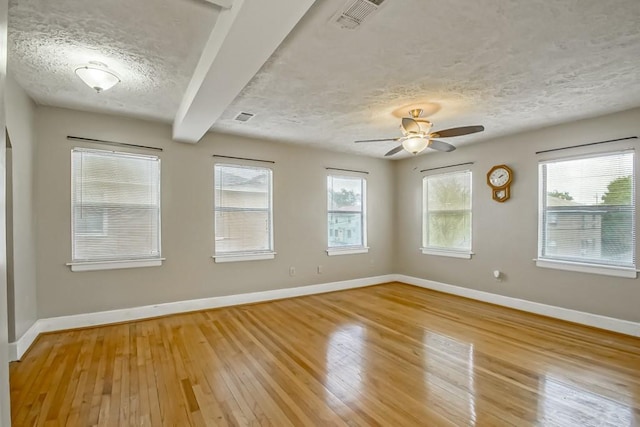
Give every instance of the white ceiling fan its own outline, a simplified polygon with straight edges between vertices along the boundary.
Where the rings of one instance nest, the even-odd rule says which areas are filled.
[[[355,141],[355,143],[362,143],[388,141],[400,141],[401,145],[398,146],[386,153],[385,156],[391,156],[399,152],[403,149],[412,154],[417,154],[429,148],[439,151],[448,152],[455,150],[456,147],[448,143],[433,138],[446,138],[466,135],[483,131],[485,126],[480,125],[452,128],[434,132],[430,132],[433,124],[426,119],[420,118],[423,112],[423,109],[413,109],[408,112],[411,117],[402,118],[400,127],[404,136],[396,138],[391,138]]]

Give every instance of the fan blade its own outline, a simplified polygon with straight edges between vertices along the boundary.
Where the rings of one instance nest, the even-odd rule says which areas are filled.
[[[419,133],[421,130],[420,126],[417,121],[411,118],[403,118],[402,121],[402,126],[403,130],[407,133]]]
[[[384,139],[377,139],[365,140],[361,140],[353,141],[356,143],[364,143],[373,142],[392,141],[397,141],[401,139],[402,138],[388,138]]]
[[[434,137],[443,138],[461,136],[470,134],[480,132],[484,130],[484,126],[480,125],[474,126],[469,126],[454,128],[447,129],[439,131],[433,132],[431,135]]]
[[[455,151],[456,147],[452,145],[442,141],[434,140],[430,140],[428,147],[438,151],[447,152]]]
[[[387,156],[391,156],[399,152],[404,148],[402,147],[404,146],[400,145],[391,150],[385,154],[385,158]]]

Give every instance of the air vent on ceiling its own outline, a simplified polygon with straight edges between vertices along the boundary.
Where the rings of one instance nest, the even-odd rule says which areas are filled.
[[[365,19],[370,17],[378,10],[380,6],[385,0],[349,0],[344,7],[333,16],[330,22],[344,29],[348,29],[352,30],[358,28],[365,20]]]
[[[254,114],[244,112],[240,112],[234,119],[234,120],[242,122],[246,122],[250,120],[250,119],[254,117]]]

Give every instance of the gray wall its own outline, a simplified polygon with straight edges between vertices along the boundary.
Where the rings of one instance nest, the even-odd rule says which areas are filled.
[[[209,133],[197,146],[172,142],[170,125],[55,108],[37,107],[37,204],[38,314],[40,318],[138,306],[166,302],[267,290],[381,275],[393,272],[392,259],[393,228],[394,170],[392,162],[267,141]],[[105,146],[73,143],[65,138],[71,135],[162,147],[162,252],[167,261],[160,267],[74,273],[64,264],[71,261],[70,222],[70,150],[74,145],[109,149]],[[213,154],[274,160],[274,200],[275,260],[215,264],[211,257],[213,250]],[[372,250],[367,254],[328,257],[326,251],[326,166],[368,171],[368,243]],[[296,267],[296,276],[289,277],[289,266]],[[323,274],[317,274],[317,265],[323,265]]]
[[[536,156],[535,151],[631,136],[640,136],[640,108],[629,111],[510,136],[460,148],[453,153],[436,153],[407,159],[395,163],[397,187],[397,223],[395,272],[454,285],[602,315],[640,322],[640,284],[635,280],[540,268],[532,261],[537,255],[538,187],[538,160],[640,146],[638,140],[563,151]],[[421,254],[421,209],[422,169],[456,164],[464,162],[476,162],[471,167],[473,174],[473,250],[475,254],[471,260],[457,259]],[[495,164],[506,164],[514,170],[514,180],[511,186],[511,199],[504,203],[494,202],[486,182],[486,172]],[[500,283],[491,275],[496,268],[504,272],[506,278]],[[636,158],[636,171],[638,166],[639,152]]]
[[[37,319],[36,286],[36,239],[35,186],[35,142],[34,127],[35,105],[13,78],[9,75],[6,81],[6,93],[5,97],[7,129],[12,145],[11,154],[11,165],[12,172],[11,189],[7,188],[7,193],[12,192],[7,198],[12,203],[12,230],[7,231],[7,236],[12,236],[13,250],[8,252],[12,260],[11,271],[13,280],[9,284],[9,340],[13,341],[21,336]]]
[[[534,154],[539,150],[640,134],[640,109],[502,138],[480,144],[463,147],[452,153],[436,153],[394,162],[335,153],[300,146],[210,133],[197,146],[171,142],[169,125],[54,108],[37,107],[38,261],[38,314],[40,318],[223,295],[260,291],[393,273],[399,273],[538,302],[640,322],[637,306],[640,290],[636,280],[538,268],[532,260],[537,254],[537,161],[553,157],[637,146],[639,142],[610,144],[588,149],[575,149],[544,157]],[[64,264],[70,261],[70,149],[77,145],[66,140],[67,134],[162,147],[162,211],[163,254],[167,259],[162,267],[74,273]],[[212,171],[215,154],[274,160],[275,245],[278,254],[275,260],[218,264],[212,261]],[[418,249],[421,244],[421,169],[449,165],[473,160],[473,204],[474,210],[473,249],[476,255],[470,260],[422,255]],[[334,257],[326,256],[325,182],[326,166],[368,170],[369,254]],[[511,199],[502,205],[491,200],[485,174],[493,165],[503,163],[512,167],[515,173]],[[495,281],[491,273],[497,268],[506,274],[502,282]],[[292,265],[298,273],[293,278],[287,273]],[[323,275],[315,272],[318,265],[323,265]]]

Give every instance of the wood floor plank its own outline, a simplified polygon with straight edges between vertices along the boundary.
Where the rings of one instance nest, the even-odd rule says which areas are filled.
[[[282,351],[306,369],[315,379],[323,384],[327,391],[338,398],[366,421],[361,425],[395,425],[402,420],[397,413],[384,401],[380,401],[373,396],[362,395],[356,405],[354,397],[360,395],[359,378],[349,378],[341,364],[331,367],[331,359],[340,363],[339,355],[328,352],[326,338],[318,340],[318,335],[314,335],[314,326],[310,323],[302,324],[302,316],[296,317],[301,324],[279,323],[274,316],[267,312],[267,317],[277,328],[285,328],[292,333],[284,334],[271,333],[271,339],[275,342],[279,342]],[[304,340],[294,339],[295,344],[291,345],[287,338],[295,337],[297,336],[304,337]],[[257,329],[264,323],[264,319],[258,319],[254,325]],[[287,313],[300,314],[287,307]],[[267,305],[266,310],[270,310]],[[267,332],[267,328],[262,329]]]
[[[13,425],[17,426],[416,426],[509,425],[640,426],[640,339],[573,324],[398,283],[278,301],[190,313],[121,324],[40,335],[22,361],[10,365]]]
[[[412,365],[418,369],[428,365],[421,359],[425,356],[422,352],[423,345],[421,341],[416,339],[410,339],[407,335],[399,334],[392,328],[387,328],[383,336],[386,342],[380,345],[372,338],[376,331],[370,328],[367,337],[371,350],[368,365],[368,370],[375,373],[385,372],[385,366],[402,366],[406,368]],[[391,371],[393,377],[382,376],[376,379],[377,383],[387,383],[389,390],[388,395],[399,397],[399,404],[403,411],[410,410],[412,414],[417,414],[419,420],[435,418],[435,414],[421,405],[421,400],[416,398],[415,390],[419,390],[423,386],[424,378],[414,376],[409,369],[395,369]],[[464,405],[466,397],[469,391],[461,387],[457,387],[451,376],[453,364],[445,372],[448,377],[444,382],[436,375],[426,372],[429,376],[429,383],[436,392],[430,394],[429,404],[438,408],[438,413],[447,413],[447,419],[458,426],[463,421],[456,418],[455,406]],[[315,304],[309,304],[308,310],[316,310],[324,316],[336,318],[340,318],[340,312],[331,313],[330,306],[323,307],[321,301],[316,301]],[[456,360],[456,356],[449,350],[445,357]],[[393,342],[394,335],[399,335],[400,341]],[[332,309],[342,311],[339,307],[333,306]],[[460,359],[459,364],[467,361]],[[362,317],[360,321],[368,321]]]
[[[309,376],[309,365],[305,363],[298,363],[301,359],[294,358],[287,354],[285,349],[281,349],[260,325],[253,319],[248,318],[248,312],[243,316],[238,316],[238,321],[246,331],[251,330],[252,338],[256,346],[260,347],[264,355],[264,363],[276,365],[275,372],[287,376],[282,380],[292,385],[290,393],[297,396],[305,405],[309,405],[312,411],[320,417],[319,421],[324,425],[341,424],[330,421],[338,416],[344,420],[344,416],[340,416],[340,414],[350,413],[349,408],[337,397],[326,389],[323,383],[313,376]],[[352,415],[348,421],[358,422],[366,425],[366,419]]]

